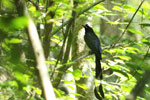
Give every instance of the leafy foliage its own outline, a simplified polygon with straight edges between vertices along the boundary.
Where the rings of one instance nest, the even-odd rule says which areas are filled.
[[[79,15],[78,14],[86,9],[95,2],[92,0],[76,0],[72,1],[64,0],[56,0],[48,3],[46,2],[50,0],[25,0],[26,2],[27,8],[31,16],[36,24],[40,39],[43,45],[48,44],[48,50],[49,54],[46,63],[48,66],[51,80],[53,84],[55,92],[58,98],[64,98],[69,100],[73,99],[82,98],[86,98],[83,91],[87,91],[84,93],[90,93],[90,91],[93,91],[89,85],[85,84],[84,81],[90,79],[92,77],[90,71],[94,77],[94,57],[90,55],[90,56],[84,59],[83,54],[78,52],[79,51],[78,47],[75,47],[77,53],[72,53],[74,45],[70,46],[71,49],[68,50],[70,44],[77,43],[77,41],[84,42],[74,38],[76,34],[72,34],[75,33],[80,34],[81,25],[85,23],[85,21],[78,21],[81,17],[85,20],[89,19],[87,22],[93,23],[93,27],[96,33],[99,33],[99,26],[101,26],[105,23],[109,24],[114,27],[117,27],[117,30],[122,33],[126,26],[137,9],[140,0],[136,0],[131,2],[125,3],[112,1],[111,4],[113,5],[111,9],[106,7],[107,2],[100,3],[91,8],[87,11]],[[35,58],[30,44],[30,40],[28,40],[27,31],[28,21],[27,17],[20,17],[17,12],[15,5],[15,0],[1,0],[0,3],[0,92],[0,100],[44,100],[43,92],[40,83],[36,66]],[[149,23],[150,19],[149,12],[150,6],[149,1],[145,1],[141,8],[138,12],[135,18],[128,29],[119,42],[115,42],[119,39],[120,33],[116,33],[111,36],[101,33],[101,39],[103,50],[103,58],[102,63],[104,75],[104,79],[101,81],[96,81],[93,85],[102,83],[107,100],[125,100],[127,96],[131,94],[133,89],[141,78],[142,78],[145,71],[150,70],[149,55],[150,57],[149,49],[150,43],[149,28],[150,24]],[[145,82],[145,87],[140,93],[137,98],[137,100],[145,100],[149,99],[150,89],[149,90],[150,84]],[[64,74],[68,74],[71,76],[71,80],[62,80],[58,81],[57,79],[61,78]],[[65,89],[61,89],[57,84],[63,83],[65,87],[66,86],[68,90],[75,90],[67,95],[68,91]],[[114,72],[111,74],[105,74],[106,69],[110,69]],[[48,38],[50,38],[50,41],[45,43],[47,31],[49,32]],[[90,69],[83,70],[79,65],[83,65],[81,67],[90,66]],[[99,21],[100,17],[105,22],[100,25]],[[114,20],[113,21],[110,17],[116,18],[114,17],[119,16],[119,18]],[[93,80],[88,82],[93,84]],[[60,72],[61,77],[57,76]],[[82,52],[86,52],[85,48]],[[77,13],[77,16],[72,15]],[[111,46],[117,43],[114,47]],[[68,21],[67,26],[65,23]],[[86,61],[86,64],[82,63]],[[67,68],[73,68],[71,70]],[[74,21],[72,19],[75,17]],[[70,42],[71,38],[73,40]],[[85,72],[88,70],[88,73]],[[67,20],[71,20],[70,22]],[[110,30],[113,32],[114,30]],[[77,89],[74,87],[78,87]]]

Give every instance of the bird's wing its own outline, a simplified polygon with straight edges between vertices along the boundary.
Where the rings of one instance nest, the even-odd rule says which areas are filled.
[[[100,42],[98,38],[98,37],[92,35],[94,34],[86,34],[84,37],[87,44],[90,49],[99,56],[101,55],[101,51]]]

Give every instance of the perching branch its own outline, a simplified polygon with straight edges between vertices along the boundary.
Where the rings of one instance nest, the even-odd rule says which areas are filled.
[[[81,61],[83,61],[81,60],[89,56],[90,55],[94,54],[89,52],[83,53],[82,51],[80,55],[79,53],[80,56],[74,60],[73,59],[72,63],[68,64],[65,65],[66,69],[67,69],[71,66]],[[103,47],[102,50],[115,48],[120,47],[122,47],[126,45],[131,45],[129,44],[116,44],[116,46],[115,47],[109,46]],[[63,64],[62,66],[64,66]],[[61,69],[61,66],[60,67]],[[57,69],[57,68],[56,67],[56,69]],[[59,69],[59,68],[58,67],[58,69]]]
[[[106,1],[104,0],[99,0],[97,1],[83,10],[78,13],[77,13],[76,17],[78,17],[82,14],[90,9],[100,3]],[[66,21],[60,26],[55,30],[53,31],[51,36],[52,36],[57,33],[61,28],[62,30],[62,26],[63,27],[73,20],[72,17],[70,19]]]
[[[145,0],[143,0],[133,15],[131,19],[125,29],[122,33],[118,40],[117,39],[116,43],[113,44],[114,47],[121,39],[127,30],[134,18],[137,13],[141,7]]]

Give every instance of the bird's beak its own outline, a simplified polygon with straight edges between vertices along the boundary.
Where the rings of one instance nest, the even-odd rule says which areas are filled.
[[[81,25],[85,28],[86,28],[86,25]]]

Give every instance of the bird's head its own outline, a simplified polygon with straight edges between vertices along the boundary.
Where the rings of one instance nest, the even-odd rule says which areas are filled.
[[[94,30],[87,24],[81,26],[85,27],[84,28],[86,32],[90,32]]]

